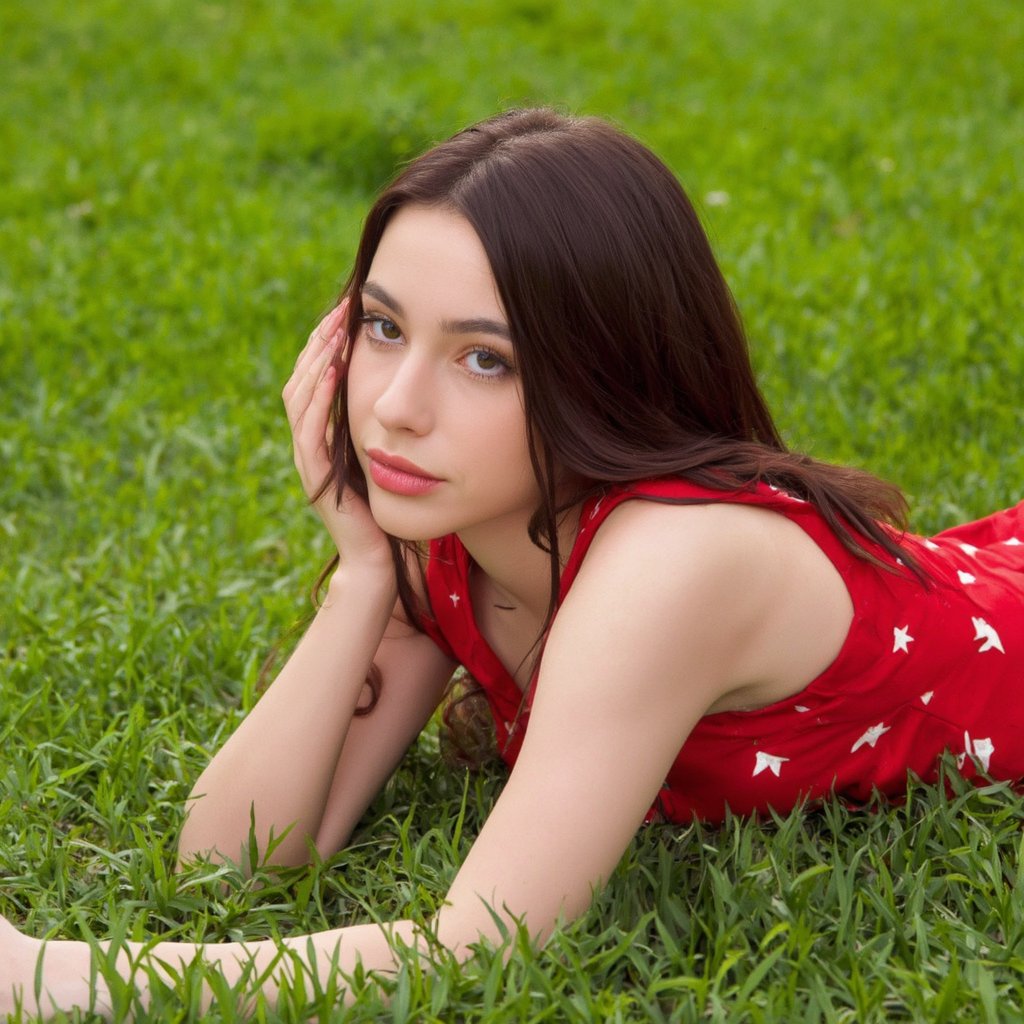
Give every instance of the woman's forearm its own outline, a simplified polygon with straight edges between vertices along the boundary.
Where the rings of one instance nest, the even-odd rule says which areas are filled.
[[[239,999],[252,998],[257,991],[273,1005],[281,989],[302,973],[317,981],[304,990],[340,988],[339,999],[345,996],[343,975],[350,975],[360,963],[365,970],[392,971],[397,965],[391,942],[428,949],[433,943],[422,940],[413,922],[405,920],[385,925],[365,924],[279,940],[201,944],[168,941],[147,943],[128,942],[111,955],[103,942],[95,949],[83,941],[56,940],[44,943],[23,937],[18,968],[6,983],[13,983],[12,991],[0,991],[0,1009],[9,1009],[5,1001],[20,998],[25,1009],[45,1019],[57,1013],[90,1007],[106,1018],[112,1016],[111,971],[147,1007],[153,979],[170,985],[198,959],[230,984]],[[204,984],[202,999],[204,1010],[213,999],[211,988]]]
[[[274,864],[298,864],[308,860],[308,842],[316,835],[338,759],[368,671],[396,602],[394,579],[374,574],[360,574],[341,566],[331,581],[327,598],[283,670],[200,776],[190,795],[187,818],[180,841],[180,859],[213,854],[246,863],[251,828],[262,856],[272,835],[279,842],[271,853]]]

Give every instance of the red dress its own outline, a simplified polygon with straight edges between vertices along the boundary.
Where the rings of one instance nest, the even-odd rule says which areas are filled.
[[[814,802],[833,792],[852,804],[869,801],[874,790],[896,797],[905,792],[908,769],[929,782],[937,778],[938,756],[947,749],[956,754],[964,776],[1024,780],[1024,503],[929,538],[905,535],[901,542],[933,575],[935,583],[927,590],[912,576],[887,572],[847,552],[812,505],[763,484],[737,492],[712,491],[673,477],[614,487],[584,505],[579,533],[562,576],[559,601],[565,598],[600,524],[619,503],[636,498],[733,502],[773,509],[803,528],[835,565],[849,590],[855,613],[846,640],[832,664],[798,694],[754,711],[727,711],[704,716],[689,735],[671,767],[653,812],[680,823],[697,818],[720,822],[728,808],[737,813],[785,812],[802,801]],[[471,673],[485,691],[495,720],[499,748],[510,767],[515,762],[528,721],[529,705],[476,626],[468,588],[469,556],[455,535],[432,542],[426,578],[435,621],[424,624],[437,643]],[[881,560],[893,564],[890,555],[869,544]]]

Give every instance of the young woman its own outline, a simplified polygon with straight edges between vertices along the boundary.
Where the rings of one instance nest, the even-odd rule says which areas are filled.
[[[392,968],[391,941],[444,946],[458,954],[519,918],[538,939],[585,909],[646,816],[678,821],[791,807],[835,793],[852,802],[904,790],[907,770],[931,779],[944,749],[959,754],[965,775],[1024,778],[1024,702],[1015,697],[1024,667],[1024,505],[927,540],[903,532],[900,492],[862,472],[825,465],[786,450],[756,387],[738,317],[694,212],[671,173],[643,146],[606,124],[539,111],[511,112],[468,129],[419,158],[384,191],[369,216],[344,299],[311,336],[284,391],[298,471],[337,549],[337,563],[318,614],[281,674],[195,784],[181,841],[181,857],[241,857],[253,826],[259,844],[284,835],[274,860],[301,864],[312,840],[323,857],[337,851],[436,707],[457,664],[465,665],[485,691],[510,777],[426,936],[408,921],[340,929],[285,941],[315,971]],[[269,995],[291,966],[266,944],[156,944],[143,959],[153,966],[204,957],[232,979],[254,964]],[[91,954],[82,943],[52,942],[41,956],[42,1010],[88,1003]],[[41,945],[7,925],[0,944],[1,1010],[18,991],[31,1000]]]

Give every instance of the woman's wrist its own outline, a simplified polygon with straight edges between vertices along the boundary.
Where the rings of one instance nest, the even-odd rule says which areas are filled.
[[[341,562],[330,578],[322,606],[349,605],[356,600],[362,608],[378,603],[390,613],[397,599],[397,584],[394,565],[378,566],[363,564],[349,564]]]

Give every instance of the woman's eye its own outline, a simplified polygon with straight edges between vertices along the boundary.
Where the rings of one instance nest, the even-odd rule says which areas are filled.
[[[485,349],[478,349],[469,353],[466,358],[467,367],[474,373],[481,376],[494,377],[502,376],[510,371],[510,366],[506,361],[495,353]]]
[[[375,341],[382,342],[394,342],[402,339],[401,331],[393,321],[384,316],[363,316],[362,321],[370,338]]]

